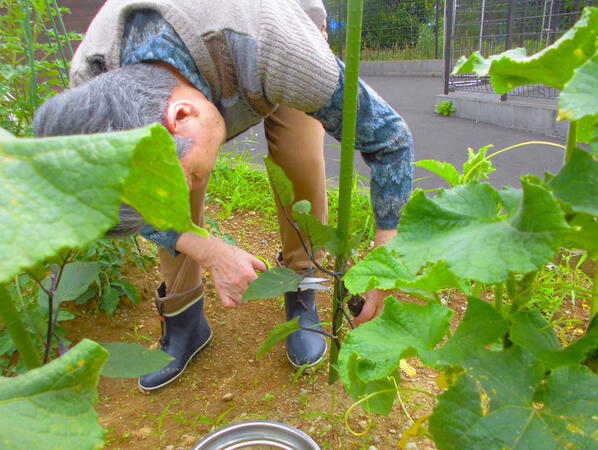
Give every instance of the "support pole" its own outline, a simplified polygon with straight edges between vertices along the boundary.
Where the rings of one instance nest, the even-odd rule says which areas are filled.
[[[436,0],[435,11],[435,59],[439,59],[439,30],[440,8],[440,0]]]
[[[338,28],[339,50],[339,59],[343,61],[343,46],[342,42],[343,38],[342,25],[342,17],[343,19],[342,10],[342,5],[341,0],[338,0]]]
[[[479,41],[479,45],[478,49],[481,54],[482,51],[482,42],[483,38],[484,24],[485,10],[486,0],[482,0],[481,16],[480,23]]]
[[[516,4],[516,0],[510,0],[509,4],[508,13],[507,29],[506,44],[505,50],[511,49],[513,44],[513,37],[514,21]],[[501,97],[501,101],[507,101],[507,94],[503,94]]]
[[[449,91],[449,87],[450,75],[452,67],[452,58],[451,49],[453,34],[453,22],[454,0],[446,0],[445,3],[444,37],[444,95],[448,95]]]

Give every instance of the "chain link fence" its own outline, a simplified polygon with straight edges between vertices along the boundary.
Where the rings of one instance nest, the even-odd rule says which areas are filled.
[[[550,45],[566,32],[579,18],[584,7],[598,3],[595,1],[567,0],[446,0],[447,14],[452,10],[452,17],[447,16],[447,23],[452,22],[452,31],[448,48],[444,50],[449,61],[445,61],[445,77],[449,81],[445,85],[445,91],[466,91],[495,94],[488,77],[478,78],[472,74],[461,74],[449,76],[456,61],[462,55],[468,56],[475,51],[479,51],[485,57],[502,52],[510,48],[521,47],[526,48],[528,55],[537,52]],[[542,85],[528,85],[519,87],[509,92],[509,96],[515,96],[542,99],[557,99],[559,94],[558,90]]]
[[[364,0],[363,7],[362,46],[361,59],[365,61],[431,59],[437,59],[442,58],[442,48],[443,32],[442,28],[443,14],[443,2],[439,0]],[[331,47],[336,54],[343,59],[345,47],[345,36],[346,32],[345,21],[347,14],[347,0],[325,0],[328,16],[327,28]]]

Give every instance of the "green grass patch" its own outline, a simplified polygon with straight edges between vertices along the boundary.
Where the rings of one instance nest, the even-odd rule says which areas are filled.
[[[220,152],[210,178],[206,201],[220,205],[220,211],[217,219],[227,219],[234,210],[259,212],[263,217],[263,221],[270,229],[278,229],[276,208],[272,191],[266,171],[262,164],[262,157],[248,152],[233,152]],[[350,224],[350,234],[363,233],[363,245],[368,245],[374,235],[375,227],[368,186],[369,179],[355,173],[353,181],[352,213]],[[338,195],[338,189],[330,183],[328,191],[329,215],[329,222],[332,226],[337,224]]]

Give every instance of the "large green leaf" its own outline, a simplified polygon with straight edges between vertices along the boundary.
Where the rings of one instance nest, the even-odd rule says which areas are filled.
[[[296,291],[304,278],[304,275],[299,274],[292,270],[284,267],[275,267],[261,274],[257,279],[253,281],[243,295],[243,301],[255,300],[260,299],[276,298],[287,292]]]
[[[510,338],[513,342],[526,350],[548,370],[563,366],[578,364],[584,361],[595,352],[598,346],[598,318],[594,318],[585,335],[567,347],[563,350],[554,330],[538,311],[531,312],[517,312],[511,316]]]
[[[461,376],[450,388],[439,397],[437,405],[429,421],[429,429],[433,436],[436,446],[441,450],[483,449],[483,445],[478,445],[468,434],[469,430],[483,417],[482,403],[479,389],[475,380],[468,376]]]
[[[299,324],[299,315],[293,319],[284,323],[276,325],[274,329],[270,333],[266,339],[259,348],[256,356],[258,359],[269,351],[273,346],[287,337],[294,332],[300,329],[302,327]]]
[[[334,228],[323,224],[316,218],[308,213],[311,211],[311,205],[307,200],[303,200],[294,204],[292,214],[293,218],[298,225],[308,235],[313,246],[323,246],[336,236],[336,232]]]
[[[207,232],[194,224],[191,220],[189,198],[189,190],[171,136],[165,128],[159,125],[149,128],[150,135],[141,139],[135,149],[130,172],[124,186],[123,201],[136,209],[154,228],[164,231],[174,229],[180,232],[188,231],[197,233],[207,237]]]
[[[359,360],[358,355],[354,353],[348,363],[348,375],[350,379],[348,383],[344,383],[347,392],[356,402],[366,396],[370,397],[360,405],[365,409],[376,414],[386,415],[390,414],[396,395],[396,386],[398,386],[400,378],[400,374],[398,370],[390,373],[389,376],[381,379],[365,382],[361,380],[357,374],[357,367]]]
[[[586,116],[581,119],[577,121],[577,142],[587,143],[592,151],[595,157],[598,157],[598,114],[593,116]]]
[[[596,120],[594,125],[589,132],[588,135],[587,139],[582,142],[587,142],[589,145],[593,155],[596,158],[598,158],[598,116],[594,118],[596,119]]]
[[[597,443],[598,423],[593,419],[598,413],[598,377],[586,368],[578,366],[559,367],[543,382],[544,371],[542,366],[534,364],[531,356],[523,352],[516,346],[506,351],[500,352],[482,351],[470,358],[467,374],[462,377],[442,395],[430,420],[430,430],[438,447],[442,449],[470,448],[474,449],[557,448],[595,448]]]
[[[498,216],[497,212],[502,206],[497,191],[488,184],[474,182],[445,191],[441,190],[435,198],[427,198],[422,191],[416,191],[404,209],[398,234],[387,246],[398,253],[410,270],[417,271],[426,264],[444,260],[452,272],[462,278],[488,283],[494,283],[506,280],[510,272],[526,273],[536,270],[557,252],[564,235],[569,229],[558,203],[551,192],[534,177],[522,177],[523,199],[518,209],[514,210],[507,216]]]
[[[450,288],[457,288],[465,292],[469,292],[469,286],[451,272],[444,261],[440,261],[429,268],[421,275],[416,275],[411,272],[385,247],[378,247],[368,254],[365,258],[350,269],[345,275],[343,279],[348,290],[354,294],[367,292],[372,289],[396,289],[411,293],[425,299],[433,299],[433,293]]]
[[[588,116],[598,116],[598,52],[590,60],[576,70],[574,75],[571,79],[565,86],[559,97],[559,119],[578,120]]]
[[[101,375],[114,378],[136,378],[142,375],[153,372],[160,369],[169,363],[173,358],[160,350],[150,350],[139,344],[132,344],[120,342],[100,343],[100,345],[109,353],[109,357],[102,369]]]
[[[0,192],[0,227],[3,231],[0,235],[0,281],[7,281],[16,274],[56,254],[60,249],[82,247],[102,235],[117,222],[117,212],[123,200],[141,212],[147,222],[161,229],[175,228],[180,231],[197,231],[190,218],[187,186],[174,150],[172,139],[164,127],[156,126],[117,133],[33,139],[0,138],[0,184],[4,187]]]
[[[421,306],[416,304],[396,301],[393,297],[388,297],[385,301],[383,313],[371,321],[351,331],[347,336],[341,348],[339,355],[340,373],[344,384],[350,388],[356,377],[363,382],[377,381],[386,378],[397,368],[400,358],[418,355],[424,359],[431,355],[434,348],[443,338],[449,329],[449,321],[453,311],[434,302]],[[357,364],[353,365],[351,359],[358,357]]]
[[[583,366],[568,366],[555,369],[551,373],[537,391],[534,400],[544,406],[538,413],[546,427],[545,435],[549,443],[552,436],[555,442],[555,447],[587,449],[598,447],[598,388],[598,376]]]
[[[61,302],[74,300],[87,291],[88,287],[98,276],[100,269],[100,264],[93,262],[88,262],[76,261],[65,265],[60,281],[54,297],[54,301]],[[48,306],[48,296],[41,288],[38,295],[38,303],[44,306]],[[51,280],[47,279],[41,284],[47,289],[51,287]]]
[[[574,248],[586,250],[591,258],[598,258],[598,239],[595,237],[598,236],[598,217],[580,213],[580,214],[576,214],[569,220],[569,224],[575,228],[572,231],[566,235],[565,244],[568,248]]]
[[[506,322],[493,306],[482,300],[474,297],[468,297],[468,307],[464,317],[456,331],[443,346],[435,350],[431,359],[425,362],[431,365],[439,367],[458,364],[470,355],[469,353],[493,343],[507,332],[508,326]]]
[[[15,137],[8,131],[2,128],[0,128],[0,139],[15,139]]]
[[[84,340],[63,356],[40,368],[32,370],[16,378],[0,378],[0,447],[13,449],[62,448],[82,449],[103,447],[103,437],[104,431],[97,422],[97,414],[94,407],[97,401],[96,387],[101,367],[108,356],[107,352],[99,345],[89,340]]]
[[[454,166],[447,162],[442,162],[435,160],[421,160],[414,163],[415,166],[423,168],[430,171],[444,179],[451,187],[455,186],[459,183],[460,175]]]
[[[593,158],[588,152],[579,148],[575,148],[570,159],[561,169],[557,175],[548,182],[558,199],[572,206],[573,211],[587,213],[598,217],[598,161]]]
[[[281,203],[284,207],[288,207],[294,200],[294,191],[292,183],[281,168],[268,157],[264,157],[264,161],[271,184]]]
[[[596,53],[596,39],[598,35],[598,8],[586,8],[576,25],[552,45],[537,53],[528,57],[524,48],[513,49],[485,59],[479,52],[475,52],[469,59],[462,57],[456,65],[453,73],[474,73],[479,76],[490,75],[491,82],[496,92],[502,94],[522,85],[542,83],[561,90],[572,77],[575,69],[583,64]]]

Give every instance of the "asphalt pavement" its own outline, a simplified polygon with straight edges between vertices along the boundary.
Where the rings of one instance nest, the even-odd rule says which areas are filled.
[[[414,137],[415,149],[415,160],[430,159],[449,162],[454,165],[461,171],[462,164],[467,160],[468,148],[478,149],[490,144],[494,146],[488,153],[527,141],[546,141],[564,144],[563,139],[510,129],[460,118],[439,116],[435,113],[436,95],[442,92],[442,82],[440,78],[422,77],[412,77],[370,76],[363,79],[371,86],[406,120]],[[508,185],[520,188],[519,177],[529,173],[542,177],[546,171],[556,173],[562,165],[564,151],[555,147],[544,145],[531,145],[496,156],[492,161],[496,171],[487,180],[497,188]],[[225,146],[223,151],[247,151],[256,156],[255,161],[260,163],[267,150],[262,124],[257,125]],[[330,183],[334,184],[339,171],[340,144],[332,137],[326,135],[325,150],[327,174]],[[437,176],[417,182],[416,187],[431,188],[447,186]],[[355,169],[362,175],[369,179],[369,169],[362,160],[360,154],[355,152]],[[416,167],[415,178],[426,177],[431,173]]]

